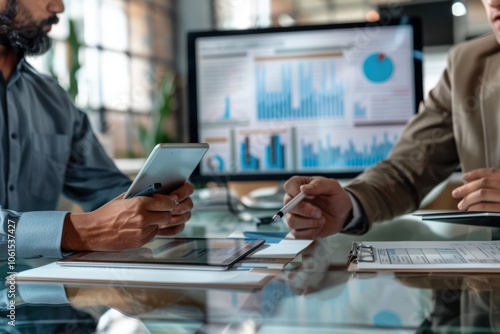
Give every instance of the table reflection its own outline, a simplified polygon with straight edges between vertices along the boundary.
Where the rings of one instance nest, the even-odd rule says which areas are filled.
[[[295,293],[296,297],[283,300],[273,319],[273,323],[265,324],[260,334],[277,327],[277,319],[289,322],[288,326],[307,328],[319,327],[338,328],[347,328],[360,330],[390,328],[416,333],[462,333],[479,332],[483,333],[500,332],[500,274],[488,274],[468,275],[459,273],[439,274],[428,273],[424,274],[381,273],[355,274],[339,269],[339,265],[333,257],[324,256],[347,246],[336,243],[332,249],[330,242],[318,242],[303,255],[303,265],[300,269],[286,271],[276,277],[281,280]]]
[[[392,331],[399,333],[469,333],[500,332],[500,274],[480,275],[446,274],[398,274],[392,273],[352,274],[346,270],[347,255],[353,241],[391,240],[488,240],[491,236],[490,230],[451,225],[427,224],[406,217],[399,220],[381,224],[364,236],[350,236],[338,235],[317,241],[282,272],[276,272],[276,277],[261,289],[208,288],[198,287],[134,285],[122,283],[40,283],[18,282],[18,302],[16,312],[16,331],[20,333],[220,333],[287,333],[372,333]],[[218,221],[213,225],[191,226],[192,230],[202,236],[225,236],[236,230]],[[1,332],[12,332],[13,328],[8,326],[8,310],[2,310]],[[33,260],[24,267],[19,263],[18,271],[42,265]],[[54,298],[58,290],[64,298]],[[247,231],[248,225],[238,227]]]

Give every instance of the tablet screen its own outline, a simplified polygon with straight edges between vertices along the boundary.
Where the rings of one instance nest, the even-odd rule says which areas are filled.
[[[263,244],[264,240],[229,239],[231,238],[157,238],[147,244],[141,248],[133,249],[117,252],[83,252],[75,254],[57,262],[62,265],[78,265],[120,267],[136,266],[152,267],[150,265],[157,267],[165,266],[166,268],[173,267],[179,268],[197,266],[203,267],[210,266],[218,266],[227,268]]]

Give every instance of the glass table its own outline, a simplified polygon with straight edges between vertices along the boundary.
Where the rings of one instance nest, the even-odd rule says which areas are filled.
[[[346,269],[346,260],[352,241],[396,240],[490,240],[493,229],[443,223],[425,223],[412,216],[406,216],[377,225],[365,236],[337,235],[316,241],[293,262],[300,265],[277,271],[275,277],[261,289],[232,289],[228,288],[129,286],[122,284],[99,284],[77,283],[65,284],[63,288],[69,303],[55,302],[49,286],[41,288],[39,302],[30,304],[20,299],[16,309],[16,327],[8,326],[8,311],[2,311],[2,332],[37,333],[285,333],[380,333],[389,331],[400,333],[477,333],[500,332],[500,274],[403,274],[385,273],[351,274]],[[256,225],[252,216],[238,216],[226,211],[196,211],[182,235],[216,237],[227,236],[237,230],[287,230],[283,222],[272,225]],[[26,261],[26,266],[40,266],[39,260]],[[269,212],[252,212],[265,217]]]

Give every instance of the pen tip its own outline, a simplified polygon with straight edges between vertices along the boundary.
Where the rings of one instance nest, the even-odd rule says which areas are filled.
[[[281,211],[277,212],[273,217],[273,222],[280,220],[282,217],[283,219],[284,213]]]

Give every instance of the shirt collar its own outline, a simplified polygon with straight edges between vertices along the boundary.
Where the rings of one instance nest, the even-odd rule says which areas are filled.
[[[8,84],[9,86],[14,84],[20,77],[21,76],[21,72],[24,68],[26,66],[26,62],[24,56],[18,63],[10,79]]]

